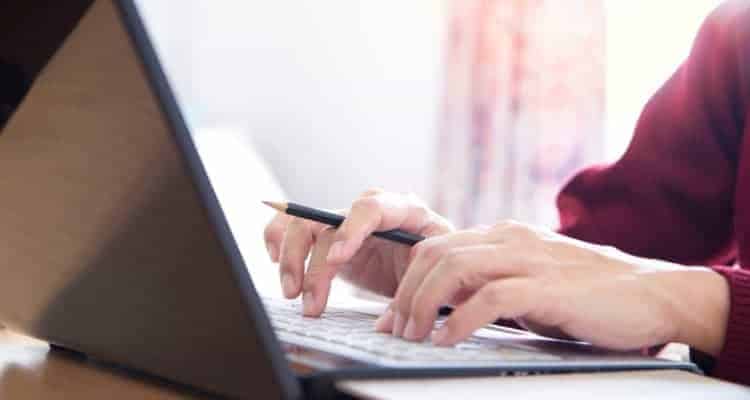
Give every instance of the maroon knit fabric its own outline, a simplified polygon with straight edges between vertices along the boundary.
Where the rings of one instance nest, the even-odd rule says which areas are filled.
[[[612,165],[589,168],[576,176],[567,184],[558,197],[562,233],[591,242],[612,245],[632,254],[669,260],[687,265],[711,265],[728,280],[731,291],[731,309],[725,344],[711,373],[718,377],[750,385],[750,121],[750,0],[734,0],[724,4],[708,17],[700,31],[688,59],[651,99],[640,116],[632,142],[623,157]],[[631,62],[650,62],[646,59]]]

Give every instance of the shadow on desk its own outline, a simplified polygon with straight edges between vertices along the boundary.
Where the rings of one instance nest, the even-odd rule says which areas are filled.
[[[74,398],[80,400],[106,399],[110,400],[129,399],[201,399],[210,398],[159,380],[130,372],[113,366],[90,361],[73,353],[61,351],[51,351],[46,343],[16,335],[0,329],[0,398],[17,400],[36,399],[69,399]]]

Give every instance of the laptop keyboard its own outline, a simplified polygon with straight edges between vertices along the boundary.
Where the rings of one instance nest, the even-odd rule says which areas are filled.
[[[374,327],[376,316],[359,312],[329,307],[320,318],[302,317],[301,302],[273,299],[263,299],[270,319],[277,335],[282,342],[308,347],[365,362],[391,366],[421,365],[428,364],[432,366],[490,365],[502,362],[534,362],[559,360],[560,357],[539,351],[530,346],[521,344],[519,340],[510,340],[506,341],[474,336],[452,347],[434,346],[428,339],[422,342],[413,342],[375,331]],[[523,334],[505,332],[512,339],[523,338]]]

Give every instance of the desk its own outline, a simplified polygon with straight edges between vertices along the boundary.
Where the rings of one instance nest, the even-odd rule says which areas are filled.
[[[449,400],[462,399],[481,400],[485,399],[532,400],[625,400],[668,399],[691,400],[717,399],[728,400],[750,399],[750,388],[735,385],[681,371],[639,371],[635,372],[584,374],[567,374],[552,376],[535,376],[500,378],[460,378],[433,380],[428,384],[404,381],[341,382],[339,388],[358,397],[372,399],[404,400],[422,398],[433,400]]]
[[[421,397],[433,400],[464,398],[478,399],[489,398],[527,399],[650,399],[678,398],[684,400],[714,398],[729,399],[750,399],[750,389],[687,373],[674,371],[642,372],[503,378],[470,378],[430,380],[428,385],[423,382],[397,381],[344,382],[339,385],[343,390],[367,399],[413,399]],[[84,361],[73,356],[50,351],[45,343],[14,334],[0,329],[0,398],[16,400],[46,399],[109,400],[134,399],[202,399],[207,397],[108,366]]]
[[[55,400],[60,399],[95,400],[106,399],[110,400],[133,399],[196,399],[205,398],[175,387],[139,377],[116,368],[85,361],[62,352],[51,352],[46,343],[14,334],[0,328],[0,399],[20,400],[43,399]]]

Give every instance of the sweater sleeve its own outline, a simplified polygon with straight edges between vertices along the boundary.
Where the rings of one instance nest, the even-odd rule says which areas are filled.
[[[668,260],[687,265],[717,265],[714,269],[726,278],[730,288],[731,306],[724,346],[711,371],[717,377],[750,385],[750,270],[723,266],[737,261],[734,225],[735,199],[744,131],[748,122],[750,49],[750,1],[727,1],[708,17],[701,28],[689,57],[666,83],[651,98],[640,116],[632,142],[623,157],[612,165],[589,168],[576,176],[565,186],[558,198],[562,233],[591,242],[612,245],[634,255]]]
[[[724,346],[719,356],[716,360],[710,373],[715,376],[724,379],[750,385],[750,271],[745,269],[726,267],[715,267],[714,269],[725,277],[729,283],[730,289],[730,312]]]
[[[733,34],[730,29],[729,6],[737,7],[738,2],[725,4],[711,15],[701,29],[688,59],[648,102],[639,118],[633,139],[623,157],[613,165],[588,168],[571,179],[557,198],[562,233],[591,242],[612,245],[635,255],[664,259],[685,264],[722,264],[734,258],[732,221],[733,215],[733,195],[736,178],[744,114]]]

